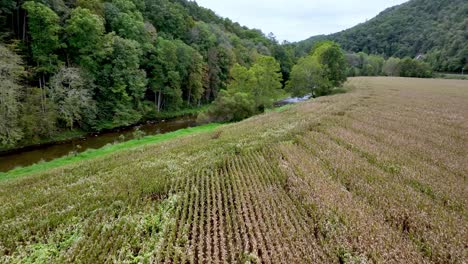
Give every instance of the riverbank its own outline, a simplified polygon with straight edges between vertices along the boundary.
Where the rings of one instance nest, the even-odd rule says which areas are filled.
[[[53,144],[57,144],[70,141],[72,140],[81,138],[91,133],[81,130],[75,129],[77,130],[69,130],[60,132],[57,134],[48,138],[44,138],[34,142],[29,141],[7,148],[0,148],[0,155],[16,152],[21,150],[30,149]]]
[[[184,109],[176,111],[164,112],[157,113],[140,121],[139,122],[125,127],[121,126],[114,127],[110,126],[103,127],[99,128],[95,131],[86,131],[77,129],[71,130],[67,130],[59,132],[57,134],[50,137],[41,139],[35,142],[28,141],[9,148],[0,148],[0,155],[11,153],[23,150],[39,148],[39,147],[52,145],[55,144],[60,144],[83,138],[89,135],[99,134],[106,132],[118,131],[123,129],[127,129],[131,127],[136,127],[148,123],[153,123],[165,121],[174,119],[186,116],[195,115],[207,109],[209,105],[205,105],[200,107]]]
[[[73,154],[52,160],[53,161],[37,163],[26,167],[17,168],[0,174],[0,181],[2,180],[14,178],[22,175],[40,172],[75,162],[91,159],[109,154],[120,150],[132,148],[148,144],[153,144],[180,137],[192,134],[212,131],[222,125],[215,123],[205,125],[191,128],[182,129],[172,132],[144,137],[140,139],[135,139],[120,143],[112,144],[99,149],[90,149],[81,153]]]
[[[155,123],[147,123],[137,126],[138,132],[133,127],[129,127],[110,132],[91,135],[86,135],[77,139],[33,147],[23,149],[0,155],[0,172],[7,173],[17,168],[25,168],[37,164],[43,164],[64,157],[75,156],[90,149],[95,150],[119,143],[120,143],[147,135],[148,136],[165,134],[179,130],[198,126],[194,115],[171,119]],[[293,105],[286,105],[266,110],[266,112],[281,112],[291,107]]]

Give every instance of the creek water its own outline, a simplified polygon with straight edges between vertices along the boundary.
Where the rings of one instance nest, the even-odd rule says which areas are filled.
[[[133,139],[133,133],[137,127],[147,135],[152,135],[166,133],[185,128],[196,126],[196,116],[185,116],[165,121],[151,122],[136,126],[114,130],[107,132],[86,135],[86,136],[62,142],[58,142],[28,147],[21,149],[0,153],[0,172],[6,172],[16,167],[22,166],[23,167],[42,161],[49,161],[67,155],[72,152],[82,152],[88,149],[97,149],[109,144],[120,141]]]
[[[34,146],[24,148],[5,152],[0,152],[0,172],[6,172],[17,167],[24,167],[42,161],[48,161],[65,156],[73,152],[82,152],[88,149],[97,149],[109,144],[133,139],[133,133],[137,128],[149,135],[161,134],[170,132],[185,128],[197,126],[196,116],[185,116],[165,121],[151,122],[136,126],[114,130],[107,132],[92,134],[87,135],[83,137],[61,142],[56,142]],[[309,96],[299,98],[289,98],[276,102],[275,105],[277,107],[295,103],[307,100]]]

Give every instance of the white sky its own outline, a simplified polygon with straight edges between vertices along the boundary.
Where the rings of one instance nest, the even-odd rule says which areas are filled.
[[[292,42],[302,40],[315,35],[334,33],[351,27],[374,17],[386,8],[408,1],[406,0],[195,0],[199,5],[211,9],[221,16],[230,18],[233,21],[249,27],[260,29],[266,34],[273,32],[279,41],[287,40]]]

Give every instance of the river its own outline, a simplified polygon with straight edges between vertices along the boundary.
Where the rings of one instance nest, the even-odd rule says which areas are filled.
[[[0,153],[0,172],[6,172],[17,167],[23,167],[44,161],[48,161],[65,156],[73,152],[82,152],[88,149],[97,149],[112,143],[133,139],[133,133],[137,127],[147,135],[152,135],[166,133],[185,128],[196,126],[196,116],[185,116],[165,121],[151,122],[141,125],[111,131],[102,133],[90,134],[84,137],[62,142],[57,142],[35,146],[28,147],[21,149]],[[308,97],[300,98],[288,98],[274,103],[277,107],[307,100]]]
[[[24,167],[42,161],[49,161],[67,155],[72,152],[82,152],[88,149],[97,149],[109,144],[120,141],[133,139],[133,133],[137,127],[148,135],[152,135],[170,132],[185,128],[196,126],[196,116],[185,116],[165,121],[151,122],[134,127],[130,127],[97,134],[90,134],[84,137],[62,142],[34,146],[8,152],[0,153],[0,172],[5,172],[20,166]]]

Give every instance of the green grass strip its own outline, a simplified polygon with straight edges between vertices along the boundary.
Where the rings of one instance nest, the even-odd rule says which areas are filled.
[[[0,180],[15,178],[19,176],[36,173],[55,168],[72,163],[80,161],[92,159],[98,157],[119,151],[144,145],[158,143],[183,136],[196,133],[212,131],[223,124],[212,123],[206,125],[190,128],[182,129],[172,132],[144,137],[140,139],[135,139],[120,143],[114,144],[97,149],[89,149],[76,155],[65,156],[46,162],[37,163],[26,167],[17,168],[0,174]]]
[[[267,113],[272,112],[282,112],[291,108],[295,104],[287,104],[282,106],[269,109],[266,110]]]

